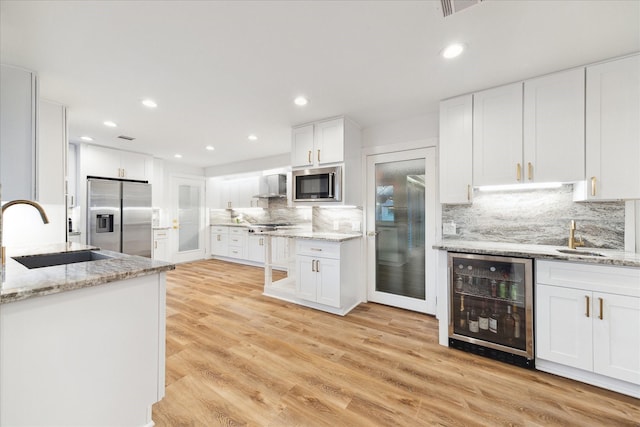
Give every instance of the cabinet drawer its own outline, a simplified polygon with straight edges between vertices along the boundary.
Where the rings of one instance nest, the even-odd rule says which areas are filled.
[[[339,259],[340,257],[340,243],[315,240],[298,239],[296,253],[299,255],[306,255],[316,257],[321,257]]]
[[[220,234],[226,234],[230,231],[228,231],[228,227],[224,226],[211,226],[211,233]]]
[[[228,256],[231,258],[247,259],[246,252],[246,248],[242,247],[238,247],[232,246],[230,245],[228,249]]]
[[[536,283],[579,289],[640,297],[640,268],[622,267],[558,261],[536,261]]]
[[[154,231],[154,238],[155,240],[166,239],[168,238],[168,231],[164,230],[158,230]]]
[[[235,247],[242,247],[246,246],[247,236],[241,235],[240,236],[236,235],[230,234],[228,239],[228,243],[230,247],[234,246]]]
[[[248,234],[248,230],[246,228],[242,227],[229,227],[229,234],[232,235],[246,235]]]

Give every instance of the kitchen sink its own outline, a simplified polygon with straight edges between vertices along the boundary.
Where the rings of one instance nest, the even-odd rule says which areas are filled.
[[[75,263],[108,259],[114,257],[95,251],[77,251],[75,252],[69,252],[50,254],[34,255],[14,257],[12,258],[29,269],[31,269],[60,265],[72,264]]]
[[[587,256],[604,257],[607,256],[601,253],[585,250],[571,249],[557,249],[557,251],[566,254],[576,255]]]

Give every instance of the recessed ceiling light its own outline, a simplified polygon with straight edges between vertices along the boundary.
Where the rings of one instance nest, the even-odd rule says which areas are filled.
[[[308,100],[306,97],[302,96],[299,96],[294,99],[294,103],[299,106],[304,106],[308,104]]]
[[[143,105],[150,108],[155,108],[157,107],[157,103],[150,99],[144,99],[142,102]]]
[[[108,127],[117,127],[117,124],[112,121],[105,121],[103,124]]]
[[[453,43],[442,50],[441,54],[444,58],[449,59],[450,59],[454,58],[458,56],[464,51],[465,47],[465,45],[460,43]]]
[[[80,138],[81,140],[89,142],[89,141],[93,141],[93,138],[88,136],[81,136]]]
[[[252,141],[256,141],[258,138],[255,134],[251,134],[248,136],[248,140]]]
[[[205,150],[213,151],[216,149],[213,146],[209,145],[208,144],[205,148],[207,149]]]
[[[174,157],[180,159],[178,158],[182,158],[182,155],[180,154],[174,154]]]

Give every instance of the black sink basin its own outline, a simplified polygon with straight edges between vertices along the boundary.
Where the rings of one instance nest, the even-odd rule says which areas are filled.
[[[69,264],[83,262],[100,260],[112,258],[113,257],[96,251],[77,251],[75,252],[68,252],[52,254],[35,255],[15,257],[12,258],[29,269],[30,269]]]

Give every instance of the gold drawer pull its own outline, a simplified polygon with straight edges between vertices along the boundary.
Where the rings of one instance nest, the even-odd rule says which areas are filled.
[[[312,153],[310,149],[308,152],[308,163],[311,163],[311,153]]]
[[[533,167],[531,162],[528,162],[528,179],[531,180],[533,179]]]
[[[522,175],[522,168],[520,163],[517,163],[517,171],[516,173],[517,181],[521,181]]]
[[[322,161],[320,159],[320,151],[318,148],[317,153],[317,158],[318,162]]]
[[[591,196],[596,196],[596,177],[594,176],[592,177],[591,178]]]

